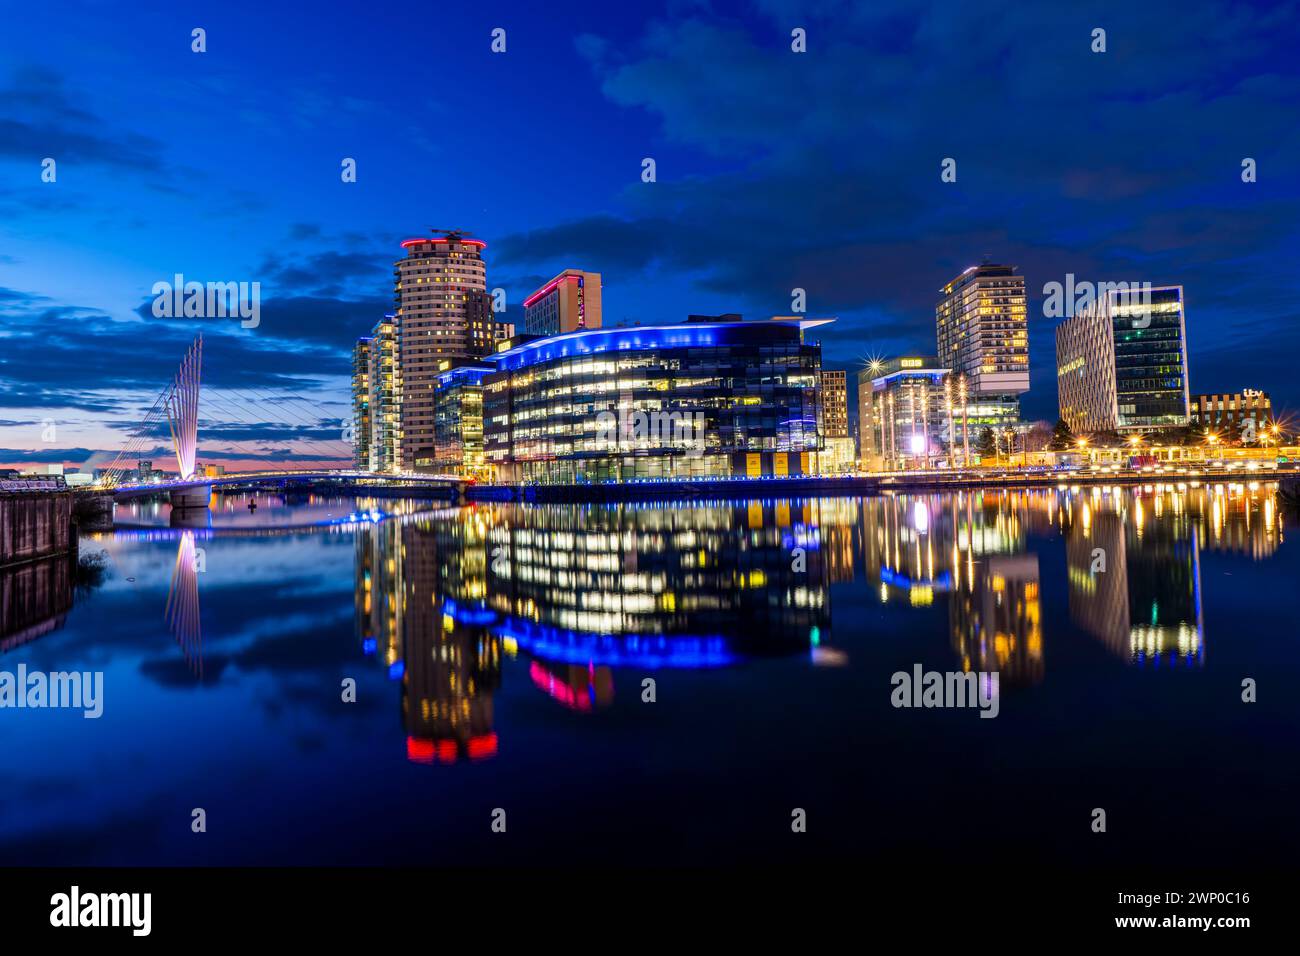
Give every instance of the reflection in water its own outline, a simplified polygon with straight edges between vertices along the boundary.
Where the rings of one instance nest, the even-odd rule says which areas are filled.
[[[181,532],[164,614],[169,629],[181,650],[192,673],[201,680],[203,675],[202,642],[198,576],[203,558],[201,550],[196,548],[193,531]]]
[[[497,750],[491,698],[501,682],[501,655],[527,654],[531,683],[566,708],[587,713],[609,705],[615,694],[614,669],[722,667],[748,657],[790,654],[817,648],[829,636],[828,563],[823,560],[819,523],[827,512],[839,516],[837,552],[845,560],[853,503],[753,503],[737,505],[569,508],[493,505],[430,513],[357,531],[356,623],[363,649],[380,657],[392,678],[400,681],[410,759],[428,762],[491,756]]]
[[[947,597],[952,641],[962,671],[999,671],[1003,687],[1037,683],[1043,676],[1043,647],[1040,612],[1038,555],[1025,550],[1028,530],[1043,530],[1049,521],[1036,496],[1030,493],[978,493],[943,496],[889,496],[861,501],[866,574],[885,604],[899,599],[914,607],[931,606],[940,595]]]
[[[75,562],[67,554],[0,570],[0,652],[7,651],[39,638],[63,626],[67,613],[73,605]]]
[[[400,685],[411,759],[447,761],[496,753],[491,697],[501,683],[501,656],[527,655],[531,684],[569,710],[591,713],[613,702],[617,669],[692,668],[728,666],[748,658],[808,652],[814,663],[846,663],[849,649],[829,648],[831,584],[856,580],[855,557],[881,603],[924,608],[946,600],[954,669],[999,672],[1002,688],[1041,683],[1046,667],[1038,541],[1064,537],[1070,617],[1080,628],[1132,664],[1204,663],[1199,556],[1203,541],[1262,559],[1277,549],[1282,535],[1271,488],[1150,486],[1136,489],[1104,488],[884,496],[870,499],[592,507],[489,505],[415,515],[357,531],[357,630],[366,653],[378,655]],[[1092,571],[1097,548],[1105,553],[1105,571]]]
[[[427,510],[428,504],[311,499],[306,529],[288,506],[268,502],[267,527],[249,526],[237,499],[226,501],[211,529],[197,532],[150,521],[146,530],[118,530],[119,546],[165,538],[178,544],[163,616],[193,675],[203,677],[198,538],[328,533],[354,536],[355,632],[365,655],[377,658],[396,684],[410,760],[442,763],[493,756],[498,746],[494,709],[506,659],[524,656],[530,685],[571,712],[591,714],[612,705],[622,680],[633,695],[648,670],[729,666],[758,657],[806,656],[813,664],[849,664],[857,648],[831,646],[830,589],[865,579],[872,597],[902,615],[945,610],[949,660],[930,663],[970,671],[998,671],[1003,689],[1041,683],[1046,666],[1041,569],[1061,574],[1060,550],[1044,551],[1045,543],[1062,540],[1069,619],[1125,662],[1140,666],[1204,666],[1206,640],[1201,590],[1202,551],[1220,551],[1267,561],[1284,539],[1273,486],[1162,485],[887,496],[865,499],[577,506],[485,505]],[[9,650],[60,627],[73,601],[77,564],[53,558],[0,573],[0,650]]]
[[[963,583],[955,588],[949,603],[952,638],[963,671],[999,672],[1001,688],[1038,683],[1043,678],[1044,667],[1039,594],[1039,563],[1037,554],[994,555],[970,567]]]
[[[1115,491],[1097,490],[1070,503],[1061,518],[1066,539],[1071,618],[1089,633],[1098,637],[1113,653],[1136,663],[1203,665],[1204,645],[1200,595],[1200,542],[1207,499],[1213,512],[1220,495],[1197,492],[1187,496],[1159,491],[1143,496],[1127,496]]]

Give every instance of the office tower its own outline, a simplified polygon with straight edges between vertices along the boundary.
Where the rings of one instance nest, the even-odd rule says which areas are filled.
[[[746,322],[731,314],[720,316],[693,316],[685,323],[624,328],[593,329],[528,340],[485,358],[499,370],[483,378],[484,455],[500,480],[554,483],[661,478],[782,476],[814,473],[821,448],[819,383],[821,345],[804,342],[804,330],[834,321],[791,318]]]
[[[524,333],[535,335],[551,335],[587,329],[596,329],[602,326],[601,274],[567,269],[524,299]]]
[[[945,386],[949,379],[949,370],[933,357],[910,356],[872,364],[869,397],[862,393],[864,379],[860,384],[860,402],[867,406],[859,410],[870,426],[863,426],[863,461],[869,469],[904,470],[930,468],[945,456],[946,437],[951,429]],[[960,457],[960,447],[954,453]]]
[[[1075,433],[1110,431],[1145,433],[1156,432],[1187,425],[1189,404],[1183,289],[1181,285],[1134,290],[1108,290],[1086,309],[1063,320],[1056,330],[1058,396],[1061,416]]]
[[[843,438],[849,436],[847,402],[847,372],[840,370],[831,370],[823,369],[821,373],[824,434],[826,438]]]
[[[372,339],[368,337],[360,337],[354,345],[351,383],[352,393],[353,462],[356,469],[365,470],[370,467],[370,442],[371,434],[369,370]]]
[[[395,263],[395,287],[397,350],[395,374],[400,413],[400,468],[408,470],[432,469],[435,440],[434,388],[441,361],[480,357],[494,350],[497,339],[490,299],[486,290],[485,264],[481,254],[486,243],[453,231],[443,236],[409,239],[401,244],[407,255]]]
[[[377,472],[395,472],[401,469],[399,457],[401,435],[400,394],[397,376],[397,341],[395,315],[389,314],[375,324],[371,334],[367,366],[367,375],[369,392],[370,434],[368,446],[369,470]]]
[[[477,478],[490,478],[485,462],[483,418],[483,379],[496,369],[492,365],[468,360],[448,361],[442,363],[447,367],[439,373],[435,399],[435,469],[438,474]]]
[[[950,370],[959,381],[964,378],[968,396],[967,412],[972,430],[1009,425],[1019,421],[1019,396],[1029,389],[1026,299],[1024,277],[1015,274],[1015,267],[985,263],[970,267],[944,286],[935,312],[939,365]]]

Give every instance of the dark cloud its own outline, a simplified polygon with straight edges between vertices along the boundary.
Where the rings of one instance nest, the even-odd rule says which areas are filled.
[[[67,90],[61,77],[52,71],[38,68],[22,68],[14,73],[8,86],[0,88],[0,156],[36,162],[48,156],[59,162],[95,163],[133,171],[157,173],[162,170],[161,145],[153,139],[105,122],[82,106],[83,98]]]
[[[984,256],[1020,266],[1035,304],[1045,283],[1066,276],[1185,285],[1192,347],[1210,342],[1272,300],[1270,323],[1295,329],[1290,296],[1289,257],[1278,250],[1295,247],[1299,134],[1291,117],[1299,87],[1287,48],[1296,8],[1258,12],[1222,1],[1181,5],[1178,17],[1140,4],[1107,11],[1108,53],[1090,53],[1092,16],[1024,5],[991,18],[974,4],[759,3],[768,20],[743,21],[708,15],[651,23],[635,45],[581,36],[576,43],[610,101],[657,117],[664,143],[645,147],[658,161],[658,182],[625,188],[619,210],[506,237],[496,243],[497,260],[517,270],[537,261],[579,263],[609,273],[691,275],[696,288],[735,300],[737,310],[762,315],[788,312],[792,288],[807,290],[809,312],[843,316],[823,337],[833,367],[873,346],[934,349],[933,309],[939,285]],[[1278,344],[1241,337],[1210,366],[1193,361],[1193,386],[1216,390],[1255,382]],[[1054,410],[1053,323],[1031,309],[1032,403],[1042,415]],[[683,147],[711,156],[717,171],[706,175],[676,175],[672,156]],[[1240,182],[1240,159],[1267,155],[1270,184]],[[790,25],[808,29],[809,53],[789,52]],[[957,183],[939,181],[944,157],[957,159]]]
[[[61,448],[46,448],[26,449],[0,448],[0,461],[13,464],[22,463],[58,463],[84,461],[96,452],[86,448]]]

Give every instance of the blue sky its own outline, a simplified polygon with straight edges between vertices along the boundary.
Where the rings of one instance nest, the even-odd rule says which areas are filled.
[[[581,267],[603,273],[605,320],[677,321],[690,312],[789,313],[791,288],[807,289],[809,313],[840,318],[822,338],[827,366],[856,370],[866,356],[934,350],[933,308],[938,286],[983,256],[1019,265],[1030,291],[1032,389],[1026,414],[1055,418],[1052,319],[1042,316],[1042,286],[1065,278],[1185,284],[1193,392],[1265,388],[1285,410],[1300,403],[1293,367],[1300,343],[1295,287],[1300,160],[1297,5],[1202,2],[1027,4],[809,2],[494,5],[288,4],[231,2],[185,4],[92,2],[6,6],[0,44],[0,463],[101,461],[117,450],[200,329],[205,337],[205,387],[257,419],[244,425],[205,405],[201,459],[314,458],[338,447],[350,346],[391,303],[391,270],[403,238],[455,226],[487,241],[488,286],[505,288],[511,306],[561,267]],[[152,284],[181,272],[189,279],[262,283],[262,324],[154,319],[147,308]],[[943,158],[957,159],[957,183],[940,182]],[[342,158],[357,159],[357,183],[341,182]],[[1258,182],[1241,182],[1242,158],[1257,160]],[[807,30],[807,53],[790,51],[793,28]],[[207,53],[191,52],[193,28],[207,30]],[[1090,51],[1094,27],[1107,30],[1107,52]],[[657,183],[641,182],[643,158],[656,159]],[[492,29],[506,29],[506,53],[491,53]],[[57,182],[41,182],[43,158],[57,160]]]

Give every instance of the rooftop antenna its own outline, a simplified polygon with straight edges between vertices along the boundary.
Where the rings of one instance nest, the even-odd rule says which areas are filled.
[[[463,230],[459,229],[442,229],[434,228],[429,231],[436,234],[441,234],[446,239],[454,242],[459,241],[466,237],[467,233]]]

